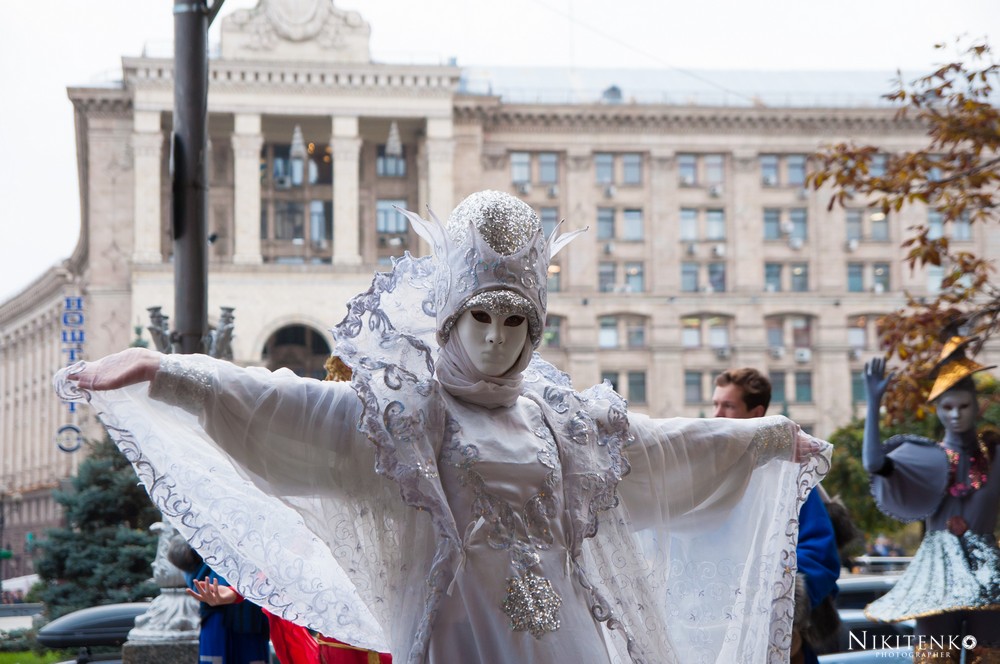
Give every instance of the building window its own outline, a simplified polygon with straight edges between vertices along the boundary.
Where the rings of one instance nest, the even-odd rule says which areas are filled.
[[[860,241],[863,237],[862,211],[858,209],[850,209],[845,212],[846,241]]]
[[[848,292],[864,292],[864,287],[863,278],[864,264],[851,262],[847,264],[847,288]]]
[[[945,274],[945,270],[944,266],[926,265],[926,286],[928,294],[932,295],[936,295],[940,293]]]
[[[809,267],[808,263],[793,263],[790,267],[791,280],[790,289],[793,292],[807,292],[809,289]]]
[[[684,371],[684,385],[685,403],[690,404],[699,404],[703,403],[702,378],[702,372],[694,371]]]
[[[551,348],[561,348],[561,330],[564,320],[563,316],[547,315],[542,341],[544,347]]]
[[[695,155],[691,154],[679,154],[677,157],[679,181],[681,186],[695,186],[698,184],[697,171],[697,160]]]
[[[645,318],[639,317],[627,317],[625,320],[626,337],[627,347],[634,348],[646,348],[646,322]]]
[[[761,181],[763,187],[776,187],[779,183],[779,160],[777,155],[760,155]]]
[[[950,233],[950,239],[958,241],[968,241],[972,239],[972,230],[968,215],[964,213],[959,217],[951,222]],[[928,238],[933,240],[938,239],[944,236],[944,218],[940,211],[932,209],[928,210]]]
[[[699,348],[703,347],[702,338],[707,339],[707,347],[714,349],[730,347],[730,336],[731,318],[716,316],[689,316],[681,319],[681,345],[685,348]]]
[[[724,292],[726,289],[726,267],[725,263],[718,262],[708,263],[708,283],[712,292]]]
[[[613,292],[615,287],[616,279],[616,265],[612,262],[600,262],[598,268],[598,290],[601,292]]]
[[[858,316],[848,320],[847,337],[849,347],[853,350],[866,350],[868,347],[867,334],[867,316]]]
[[[851,371],[851,388],[852,402],[857,403],[862,403],[866,401],[866,387],[863,372],[861,371]]]
[[[545,237],[548,238],[557,226],[559,221],[558,208],[554,207],[543,207],[539,209],[539,216],[542,227],[542,231]]]
[[[715,349],[730,347],[729,330],[729,320],[721,317],[712,317],[707,320],[709,346]]]
[[[785,344],[784,339],[784,320],[780,317],[770,317],[765,320],[765,324],[767,343],[770,349],[784,348]]]
[[[538,155],[539,173],[539,183],[548,185],[553,184],[557,184],[559,180],[558,175],[558,154],[545,152]]]
[[[811,319],[805,316],[790,316],[788,319],[791,329],[792,335],[792,343],[794,348],[799,349],[812,347],[811,336]]]
[[[873,290],[876,292],[885,292],[889,291],[890,284],[889,275],[889,263],[873,263]]]
[[[618,348],[619,344],[618,325],[618,318],[611,316],[599,317],[598,347],[603,349]]]
[[[646,348],[646,333],[647,319],[641,316],[627,315],[619,316],[603,316],[598,319],[598,346],[605,349],[622,347],[622,341],[629,348]]]
[[[379,145],[377,148],[376,165],[376,176],[381,177],[406,178],[406,169],[405,146],[401,155],[396,156],[392,155],[386,155],[385,150],[385,145]]]
[[[724,165],[724,156],[719,154],[711,154],[704,157],[705,175],[705,183],[710,186],[723,184],[725,180]]]
[[[315,142],[306,143],[301,140],[301,132],[296,131],[294,145],[266,143],[260,153],[261,198],[260,235],[262,242],[262,253],[265,262],[295,264],[332,262],[333,195],[332,186],[332,164],[329,152],[317,151]]]
[[[288,241],[303,242],[305,229],[303,204],[299,202],[279,201],[274,203],[274,239]]]
[[[788,155],[786,158],[786,170],[787,184],[791,186],[804,186],[806,178],[806,155]]]
[[[786,372],[782,371],[771,371],[769,375],[772,389],[771,400],[771,404],[781,404],[784,406],[787,402],[786,385]]]
[[[808,371],[796,371],[794,376],[795,382],[795,401],[801,403],[810,403],[813,401],[812,388],[812,373]]]
[[[601,376],[602,383],[606,382],[610,383],[612,389],[618,392],[619,388],[619,375],[617,371],[602,371]]]
[[[699,239],[698,228],[698,213],[696,209],[690,208],[682,208],[680,211],[680,230],[679,234],[682,241],[696,241]]]
[[[807,218],[807,210],[804,208],[794,208],[789,211],[790,231],[789,238],[804,242],[808,239]]]
[[[630,403],[643,404],[647,402],[646,391],[646,371],[629,371],[627,374],[627,392],[626,397]]]
[[[968,241],[972,240],[972,232],[971,223],[968,214],[963,212],[961,216],[952,222],[951,237],[953,240],[960,241]]]
[[[381,199],[376,202],[376,230],[378,233],[397,234],[402,234],[408,231],[406,218],[397,208],[405,208],[406,204],[406,200],[395,200]]]
[[[512,152],[510,155],[511,177],[512,184],[522,184],[531,182],[531,165],[530,154],[526,152]]]
[[[561,266],[557,263],[554,262],[549,265],[547,273],[547,289],[549,293],[555,293],[561,291]]]
[[[871,225],[871,239],[874,241],[889,241],[888,219],[886,213],[879,211],[871,213],[870,217]]]
[[[690,262],[682,262],[681,267],[681,292],[697,292],[699,289],[699,264]]]
[[[701,348],[701,319],[696,317],[681,318],[681,345],[685,348]]]
[[[888,156],[884,154],[877,154],[872,156],[869,165],[869,176],[874,177],[881,177],[885,174],[888,161]]]
[[[623,170],[623,184],[630,185],[642,185],[642,155],[633,153],[622,154]]]
[[[765,291],[770,292],[780,292],[782,289],[782,275],[783,265],[779,263],[765,263],[765,272],[764,281]]]
[[[782,238],[781,223],[781,210],[772,208],[766,208],[763,212],[763,228],[765,240],[778,240]]]
[[[597,213],[597,239],[604,240],[614,239],[615,235],[614,230],[614,222],[615,210],[612,208],[598,208]]]
[[[595,171],[597,184],[606,185],[614,183],[614,158],[612,154],[608,153],[596,153],[594,156]]]
[[[725,239],[726,235],[726,228],[724,210],[720,209],[708,209],[706,212],[706,239],[716,241]]]
[[[625,272],[625,291],[635,293],[644,292],[644,266],[642,262],[626,262],[624,266]]]
[[[848,209],[845,213],[845,221],[848,241],[854,240],[858,241],[867,240],[882,242],[889,241],[890,235],[888,215],[879,209]]]
[[[332,219],[332,202],[324,201],[314,200],[310,202],[310,220],[309,224],[310,232],[310,240],[314,248],[318,250],[326,250],[332,241],[333,220]]]
[[[643,213],[641,209],[627,209],[623,211],[623,240],[636,241],[642,240],[644,236],[643,223]]]

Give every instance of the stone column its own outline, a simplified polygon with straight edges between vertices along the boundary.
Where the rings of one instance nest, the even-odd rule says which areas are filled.
[[[261,116],[257,114],[236,114],[234,125],[234,133],[231,139],[234,157],[234,219],[233,223],[234,243],[233,262],[237,264],[257,264],[262,263],[260,229],[261,207],[260,166],[260,153],[263,142],[261,131]]]
[[[136,263],[162,263],[161,232],[161,164],[163,144],[160,111],[134,111],[134,129],[131,140],[133,155],[134,192],[133,199],[133,216],[134,240],[132,261]]]
[[[680,273],[680,244],[678,240],[679,214],[677,204],[677,188],[676,157],[673,151],[665,148],[656,148],[650,151],[649,168],[650,189],[654,194],[651,198],[649,215],[650,219],[648,240],[651,244],[650,289],[653,293],[675,292],[679,289]]]
[[[427,161],[427,204],[441,220],[445,220],[451,212],[455,204],[454,197],[454,154],[455,146],[452,120],[450,116],[446,118],[428,118],[426,123],[427,137],[425,142]]]
[[[360,153],[362,141],[358,133],[358,119],[355,115],[346,117],[334,117],[332,123],[331,147],[333,159],[333,214],[334,226],[333,249],[333,265],[357,265],[361,263],[359,242],[360,232],[359,221]]]

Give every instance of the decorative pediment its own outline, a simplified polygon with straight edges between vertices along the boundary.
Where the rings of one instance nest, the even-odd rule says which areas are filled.
[[[370,26],[358,12],[337,10],[331,0],[260,0],[255,8],[237,11],[223,19],[221,30],[222,58],[227,59],[346,63],[369,63],[371,59],[369,46]]]

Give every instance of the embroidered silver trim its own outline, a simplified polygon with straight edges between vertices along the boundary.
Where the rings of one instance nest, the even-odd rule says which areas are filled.
[[[183,359],[164,354],[160,361],[160,366],[151,383],[149,391],[150,397],[179,407],[193,414],[201,413],[212,386],[213,373],[210,366],[194,357],[187,356]]]

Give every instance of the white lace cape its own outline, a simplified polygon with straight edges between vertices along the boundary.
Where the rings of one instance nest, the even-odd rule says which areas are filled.
[[[96,395],[77,391],[63,377],[56,379],[62,397],[90,401],[164,514],[205,558],[247,597],[279,615],[355,645],[394,653],[400,661],[421,662],[432,634],[436,598],[448,587],[459,553],[459,538],[435,469],[441,418],[434,406],[434,316],[428,296],[429,260],[405,258],[349,305],[349,314],[335,332],[338,354],[353,368],[355,397],[345,386],[302,380],[282,372],[243,370],[202,357],[177,358],[173,387],[160,387],[177,407],[148,399],[145,385]],[[592,593],[591,614],[625,638],[609,637],[614,662],[786,662],[790,637],[798,505],[828,467],[829,448],[801,465],[766,460],[780,451],[761,449],[776,439],[787,454],[793,428],[782,418],[748,421],[653,420],[625,415],[624,404],[608,387],[597,386],[583,395],[572,392],[565,377],[537,358],[525,375],[532,398],[548,408],[563,458],[578,464],[566,486],[566,500],[575,526],[569,559],[575,579]],[[630,461],[634,471],[615,490]],[[634,531],[639,526],[651,526],[637,538]]]

